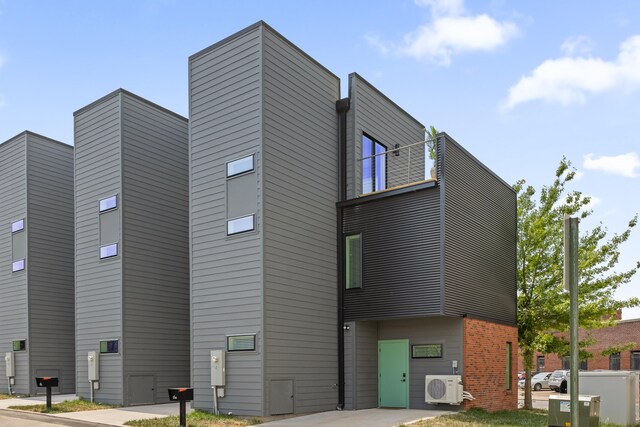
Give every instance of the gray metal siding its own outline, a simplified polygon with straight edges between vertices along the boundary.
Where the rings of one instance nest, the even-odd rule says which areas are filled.
[[[345,290],[344,303],[346,320],[386,319],[441,314],[440,259],[440,187],[434,187],[381,199],[344,208],[344,234],[362,233],[363,254],[363,288]]]
[[[29,377],[34,377],[36,372],[57,371],[60,384],[59,391],[63,393],[75,393],[75,338],[74,315],[74,240],[73,147],[29,134],[27,147],[28,199],[29,301],[29,310],[31,371]],[[33,380],[33,392],[38,391]]]
[[[355,367],[356,369],[355,352],[356,322],[344,322],[347,328],[344,332],[344,371],[345,393],[344,409],[349,410],[355,409]]]
[[[125,93],[122,96],[122,140],[123,174],[122,210],[123,218],[123,333],[125,392],[125,403],[134,402],[136,397],[128,394],[131,375],[155,375],[155,402],[168,401],[167,388],[189,384],[189,287],[188,264],[188,141],[187,122]]]
[[[98,203],[100,199],[122,193],[121,182],[121,125],[120,96],[117,92],[75,114],[75,216],[76,338],[77,394],[83,398],[89,398],[89,384],[87,378],[87,351],[99,351],[99,341],[103,339],[122,339],[122,248],[118,257],[104,260],[99,260],[99,222]],[[122,388],[123,378],[121,354],[100,355],[100,389],[95,392],[95,399],[100,402],[121,404],[123,397]],[[119,205],[118,210],[121,214],[123,208]],[[127,351],[121,347],[120,351]]]
[[[444,178],[445,240],[444,264],[445,294],[444,308],[445,314],[454,315],[468,314],[503,323],[516,324],[516,196],[513,190],[487,169],[451,139],[447,137],[444,153]]]
[[[374,408],[378,407],[378,365],[377,358],[378,322],[364,321],[366,322],[355,322],[356,326],[356,337],[355,341],[356,349],[356,362],[355,409],[361,409]]]
[[[460,369],[463,365],[463,338],[463,318],[430,317],[421,319],[393,320],[378,322],[378,340],[403,339],[408,339],[410,348],[409,373],[409,407],[413,409],[442,409],[442,406],[425,404],[425,375],[448,375],[453,373],[452,362],[457,361]],[[416,344],[442,344],[443,350],[443,357],[430,359],[411,359],[411,346]],[[454,406],[449,409],[462,409],[462,406]],[[462,374],[461,368],[458,374]]]
[[[25,233],[29,227],[27,214],[26,167],[26,134],[23,133],[0,145],[0,357],[4,358],[4,353],[12,351],[12,339],[28,339],[28,312],[27,275],[26,271],[12,273],[12,242],[11,223],[25,217]],[[27,351],[14,352],[16,375],[16,383],[14,390],[18,393],[29,394],[31,381],[29,369],[29,358],[30,342],[27,340]],[[1,385],[3,392],[7,392],[5,366],[3,362],[0,366],[0,376],[5,382]],[[28,258],[26,264],[26,270],[30,268]]]
[[[210,350],[226,348],[225,338],[227,334],[257,333],[257,352],[227,353],[225,397],[219,400],[221,412],[232,411],[236,414],[263,415],[262,314],[262,265],[261,170],[262,86],[261,79],[261,29],[256,27],[190,58],[189,67],[191,251],[192,384],[195,396],[194,407],[212,410],[212,391],[210,385]],[[226,236],[225,162],[256,152],[256,171],[258,179],[257,231],[230,237]]]
[[[401,147],[424,140],[425,134],[423,125],[411,117],[383,94],[356,73],[351,73],[349,77],[349,88],[350,108],[347,114],[347,198],[353,198],[359,196],[362,190],[361,167],[360,159],[362,158],[361,142],[362,134],[367,134],[386,146],[388,150],[393,149],[397,143]],[[406,158],[408,149],[400,151],[400,156],[387,156],[387,172],[388,188],[407,183],[396,180],[400,177],[407,177],[404,173],[400,175],[395,167],[405,167],[408,163]],[[412,162],[420,166],[416,169],[412,168],[411,181],[424,180],[424,150],[411,150]]]
[[[335,104],[339,97],[339,80],[267,27],[263,27],[264,47],[263,61],[264,91],[263,99],[264,221],[264,297],[265,387],[273,379],[294,379],[294,412],[298,413],[333,410],[337,403],[337,306],[336,219],[338,146]],[[267,396],[267,408],[271,397]]]

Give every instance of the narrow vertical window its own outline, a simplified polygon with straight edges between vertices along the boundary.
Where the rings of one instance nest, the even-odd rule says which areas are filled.
[[[512,362],[511,355],[512,351],[512,346],[511,342],[507,342],[506,345],[506,388],[507,390],[511,390],[511,385],[512,379],[511,372]]]
[[[24,230],[24,219],[21,219],[17,221],[12,223],[11,228],[12,233],[15,233]]]
[[[609,356],[609,369],[612,370],[620,370],[620,353],[614,353]]]
[[[569,370],[570,368],[570,356],[563,356],[562,361],[562,369],[565,370]]]
[[[587,371],[588,369],[588,361],[586,360],[581,360],[580,362],[580,366],[579,370],[582,370]]]
[[[543,356],[538,356],[537,359],[537,365],[536,363],[537,368],[537,372],[543,372],[545,367],[545,357]]]
[[[346,280],[345,285],[346,289],[361,288],[362,286],[362,253],[361,234],[356,234],[347,236],[346,235],[345,244],[346,245],[345,252],[345,278]]]
[[[386,170],[386,153],[387,149],[384,145],[364,134],[363,133],[362,140],[362,194],[378,191],[385,190],[387,185]]]
[[[632,370],[640,370],[640,351],[632,351],[630,357],[631,355],[630,368]]]
[[[99,213],[103,212],[117,208],[117,196],[116,195],[103,199],[99,200]]]

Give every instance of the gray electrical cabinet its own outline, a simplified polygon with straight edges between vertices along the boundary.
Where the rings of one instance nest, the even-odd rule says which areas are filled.
[[[70,393],[75,392],[74,331],[74,283],[73,234],[74,212],[73,164],[74,150],[72,146],[31,132],[26,131],[0,144],[0,261],[0,353],[9,358],[6,364],[0,364],[0,378],[9,378],[0,390],[6,392],[5,384],[15,393],[32,395],[45,393],[43,389],[38,389],[32,378],[39,376],[54,376],[59,378],[59,386],[53,392]]]
[[[571,404],[569,395],[565,394],[551,394],[549,400],[548,427],[565,427],[570,426],[571,418]],[[592,395],[579,395],[579,425],[582,427],[600,427],[600,396]]]
[[[635,426],[638,415],[638,410],[636,403],[638,398],[639,380],[639,373],[632,371],[608,371],[585,371],[579,373],[579,387],[580,393],[591,394],[597,394],[601,396],[601,410],[600,417],[603,422],[625,426]]]

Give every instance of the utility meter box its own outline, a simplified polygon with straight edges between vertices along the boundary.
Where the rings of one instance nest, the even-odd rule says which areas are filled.
[[[225,350],[211,350],[210,356],[211,368],[211,387],[216,387],[225,386],[225,373],[226,369],[225,364]]]
[[[565,394],[551,394],[549,398],[548,427],[567,427],[571,425],[571,405],[569,395]],[[578,408],[579,423],[580,427],[600,427],[600,396],[592,395],[579,395]]]
[[[99,353],[95,351],[90,351],[87,358],[88,364],[88,381],[99,381]]]
[[[5,355],[6,376],[7,378],[11,378],[15,377],[15,364],[13,354],[13,352],[7,352]]]

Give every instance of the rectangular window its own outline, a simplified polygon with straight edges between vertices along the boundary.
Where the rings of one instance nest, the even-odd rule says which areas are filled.
[[[413,359],[424,358],[442,358],[442,344],[422,344],[420,345],[411,345],[411,356]]]
[[[103,340],[105,341],[100,341],[100,353],[105,354],[109,354],[118,353],[119,351],[119,341],[117,340]]]
[[[227,163],[227,178],[231,177],[247,172],[254,170],[254,155],[252,155],[236,160]]]
[[[630,369],[633,370],[640,370],[640,351],[632,351],[631,354],[631,358]]]
[[[117,208],[117,196],[116,195],[103,199],[99,200],[99,212],[103,212]]]
[[[114,257],[118,255],[118,243],[113,243],[115,244],[111,244],[100,247],[100,258],[102,259],[107,258]]]
[[[227,336],[227,351],[231,352],[242,351],[255,351],[255,340],[256,336],[252,334],[253,335],[243,335]]]
[[[12,233],[18,232],[24,230],[24,219],[22,219],[12,223],[11,228]]]
[[[507,390],[511,390],[512,375],[511,374],[512,361],[511,356],[512,351],[512,346],[511,342],[507,342],[506,345],[506,388]]]
[[[579,370],[582,370],[587,371],[588,369],[588,361],[586,360],[581,360]]]
[[[362,194],[378,191],[385,190],[387,185],[386,178],[386,156],[387,147],[365,134],[362,135]]]
[[[25,351],[26,349],[26,340],[14,340],[12,343],[13,352],[14,351]]]
[[[544,356],[538,356],[536,362],[537,360],[537,366],[536,364],[537,372],[544,372],[545,360]]]
[[[19,260],[12,263],[12,272],[15,272],[24,270],[25,266],[25,260],[23,259]]]
[[[345,250],[345,277],[346,281],[345,285],[346,289],[362,288],[362,247],[361,234],[352,235],[346,236],[345,243],[346,247]]]
[[[612,370],[620,370],[620,353],[614,353],[609,356],[609,369]]]
[[[562,369],[565,370],[569,370],[570,368],[570,356],[563,356],[562,361]]]
[[[254,231],[255,227],[254,215],[247,216],[230,220],[227,221],[227,235],[231,235],[249,231]]]

